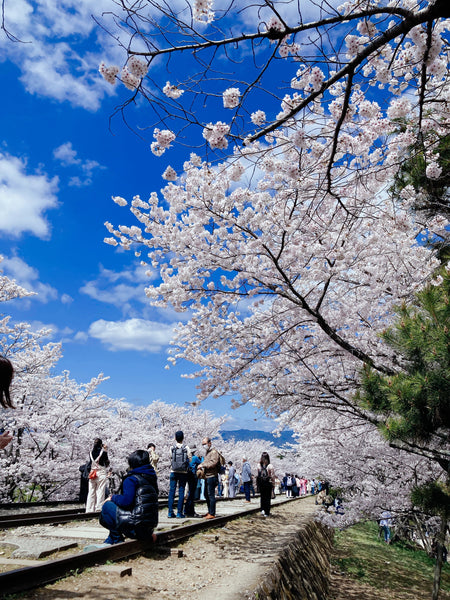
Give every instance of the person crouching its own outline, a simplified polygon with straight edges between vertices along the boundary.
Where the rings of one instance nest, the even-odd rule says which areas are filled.
[[[104,543],[109,544],[116,544],[124,541],[124,537],[142,540],[152,539],[154,529],[158,523],[158,492],[157,477],[154,469],[150,463],[149,453],[144,450],[136,450],[128,458],[129,469],[122,483],[122,494],[115,494],[106,499],[103,505],[100,517],[100,524],[110,531]]]

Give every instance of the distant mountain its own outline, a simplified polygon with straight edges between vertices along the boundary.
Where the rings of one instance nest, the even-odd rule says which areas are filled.
[[[239,430],[225,430],[220,432],[220,434],[225,441],[227,441],[234,438],[237,441],[248,441],[256,439],[267,440],[278,446],[283,446],[288,443],[295,443],[296,441],[293,437],[293,431],[283,431],[279,437],[274,436],[272,433],[259,430],[237,429]]]

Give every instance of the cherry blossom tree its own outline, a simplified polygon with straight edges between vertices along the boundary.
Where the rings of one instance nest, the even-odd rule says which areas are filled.
[[[419,142],[425,156],[427,179],[440,179],[439,139],[448,132],[448,9],[443,1],[348,2],[338,7],[323,2],[301,8],[299,4],[263,1],[251,4],[178,3],[172,8],[157,2],[129,3],[122,1],[112,30],[126,52],[125,71],[102,64],[99,71],[113,84],[121,79],[137,95],[146,96],[161,115],[161,124],[154,131],[153,151],[160,156],[195,125],[199,125],[213,161],[206,162],[193,153],[179,174],[169,165],[164,172],[166,187],[145,201],[135,196],[130,207],[139,224],[116,226],[106,223],[111,235],[106,242],[133,250],[160,273],[161,281],[146,290],[154,305],[192,311],[190,322],[179,327],[171,360],[186,359],[200,366],[201,396],[235,394],[237,403],[250,401],[273,415],[297,414],[312,405],[352,412],[371,420],[351,399],[358,385],[359,368],[364,363],[385,374],[393,371],[393,353],[379,342],[378,334],[391,320],[393,306],[413,295],[439,263],[431,252],[416,243],[418,235],[438,236],[448,221],[443,215],[412,212],[422,191],[407,184],[396,197],[389,193],[402,161],[410,157]],[[163,61],[180,79],[158,84]],[[207,122],[212,112],[219,114],[219,103],[227,121]],[[232,140],[234,145],[222,162],[216,162]],[[128,201],[117,196],[114,200],[123,207]],[[233,65],[233,74],[226,77],[226,65]],[[177,68],[177,58],[183,57],[183,70]],[[253,56],[252,64],[242,58]]]

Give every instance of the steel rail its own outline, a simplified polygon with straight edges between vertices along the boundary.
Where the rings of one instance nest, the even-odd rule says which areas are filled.
[[[24,526],[42,524],[58,524],[81,520],[88,520],[99,516],[100,512],[94,512],[86,513],[84,509],[80,509],[75,511],[54,511],[43,513],[16,515],[12,515],[0,518],[0,530],[5,529]],[[56,513],[63,513],[61,514],[54,514]]]
[[[39,524],[59,524],[66,523],[71,521],[88,520],[99,516],[100,512],[92,512],[86,513],[84,506],[77,509],[70,509],[29,513],[23,513],[11,515],[0,515],[0,530],[10,528]],[[163,508],[167,506],[167,501],[159,501],[159,507]]]
[[[44,562],[40,565],[20,568],[0,574],[0,598],[51,583],[72,573],[110,561],[114,561],[131,557],[165,544],[180,542],[200,532],[222,526],[230,521],[260,512],[260,508],[256,507],[237,512],[233,514],[195,522],[191,524],[178,526],[171,530],[156,532],[156,542],[135,540],[123,542],[118,544],[88,551],[70,557]],[[300,498],[289,498],[279,502],[274,506],[298,500]]]
[[[84,506],[76,509],[65,509],[42,512],[24,513],[0,515],[0,530],[5,529],[31,525],[46,524],[61,524],[73,521],[88,520],[97,517],[101,513],[97,512],[86,513]],[[222,498],[218,497],[217,502],[223,502],[232,501],[240,498]],[[159,500],[159,509],[167,507],[167,499]],[[202,500],[196,501],[196,505],[203,504],[206,502]]]

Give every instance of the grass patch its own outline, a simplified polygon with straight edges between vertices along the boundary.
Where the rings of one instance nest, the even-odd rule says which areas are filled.
[[[333,560],[334,565],[348,576],[380,590],[390,590],[394,593],[404,591],[412,592],[416,590],[418,597],[432,589],[434,562],[424,551],[412,549],[396,543],[388,545],[378,536],[378,527],[376,523],[369,522],[358,524],[343,531],[337,531],[335,537],[335,554]],[[450,592],[450,566],[448,563],[443,566],[441,582],[441,591]]]

